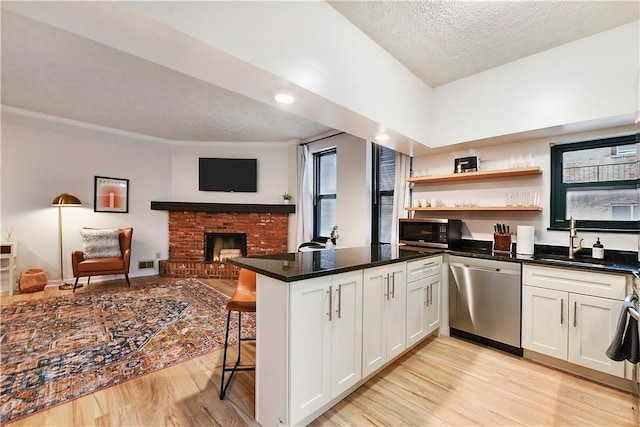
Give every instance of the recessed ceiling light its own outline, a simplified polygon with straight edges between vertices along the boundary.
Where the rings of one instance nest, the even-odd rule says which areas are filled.
[[[285,104],[290,104],[294,102],[295,98],[291,95],[283,93],[280,93],[275,95],[275,99],[278,103]]]
[[[389,139],[389,136],[386,134],[380,134],[375,137],[375,140],[380,141],[384,141]]]

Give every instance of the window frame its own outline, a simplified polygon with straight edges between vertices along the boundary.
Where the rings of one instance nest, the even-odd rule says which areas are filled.
[[[321,212],[320,213],[321,200],[333,199],[337,201],[337,179],[336,182],[336,193],[332,193],[323,195],[320,194],[320,163],[323,156],[330,155],[336,155],[336,166],[337,164],[337,147],[333,147],[313,153],[313,160],[314,164],[313,175],[313,233],[312,241],[324,242],[330,240],[330,236],[321,236],[319,228],[320,224],[319,220]]]
[[[395,152],[395,151],[386,147],[373,143],[372,144],[372,188],[371,195],[372,199],[371,218],[371,244],[386,244],[392,242],[380,242],[380,234],[381,202],[382,197],[394,197],[394,193],[395,189],[391,190],[380,190],[380,161],[384,148]]]
[[[623,181],[619,180],[610,181],[567,183],[563,183],[563,156],[566,152],[587,150],[587,149],[611,147],[618,145],[625,145],[636,144],[637,150],[638,134],[565,144],[551,145],[550,150],[551,175],[550,202],[550,223],[549,230],[568,230],[570,220],[565,218],[567,192],[573,190],[605,190],[612,191],[619,190],[638,189],[640,181],[636,179]],[[639,227],[639,221],[635,220],[623,221],[597,220],[577,220],[576,222],[580,229],[587,231],[624,232],[636,231]],[[636,164],[638,157],[636,153]]]

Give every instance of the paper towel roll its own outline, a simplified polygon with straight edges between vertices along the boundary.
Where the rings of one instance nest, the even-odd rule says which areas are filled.
[[[516,238],[517,246],[517,254],[528,255],[534,255],[534,240],[535,230],[533,226],[523,226],[517,225],[517,234]]]

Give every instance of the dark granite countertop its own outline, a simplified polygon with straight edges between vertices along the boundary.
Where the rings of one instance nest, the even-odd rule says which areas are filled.
[[[385,265],[438,254],[445,252],[441,250],[406,250],[397,245],[373,245],[362,247],[327,249],[314,251],[232,258],[227,260],[229,263],[284,282],[289,282]]]
[[[607,250],[605,259],[601,260],[592,258],[590,249],[586,248],[577,254],[573,260],[568,259],[568,248],[555,246],[541,245],[535,245],[534,255],[522,255],[514,253],[493,252],[491,242],[481,241],[464,240],[461,248],[454,250],[446,250],[449,254],[454,255],[505,261],[518,262],[559,267],[565,267],[604,272],[640,274],[640,269],[636,252]]]
[[[488,246],[481,243],[468,245],[455,250],[449,250],[399,245],[373,245],[365,247],[342,248],[303,252],[234,258],[226,260],[230,263],[285,282],[289,282],[395,263],[445,253],[453,255],[504,261],[583,269],[594,271],[633,274],[640,274],[639,264],[633,261],[635,255],[631,253],[608,257],[604,260],[593,259],[586,254],[582,254],[571,260],[557,249],[552,247],[536,247],[536,254],[532,256],[492,252],[490,242]]]
[[[459,251],[447,251],[450,255],[465,256],[486,259],[515,262],[570,268],[585,269],[597,272],[605,272],[637,274],[640,273],[640,269],[637,264],[635,265],[628,263],[593,259],[588,257],[577,257],[573,260],[568,259],[568,256],[548,254],[550,255],[539,254],[535,255],[527,255],[496,253],[488,253],[468,251]]]

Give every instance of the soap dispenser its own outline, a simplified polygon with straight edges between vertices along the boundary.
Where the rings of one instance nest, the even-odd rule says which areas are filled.
[[[592,257],[595,259],[604,259],[604,247],[601,243],[598,236],[596,243],[593,245],[592,252]]]

